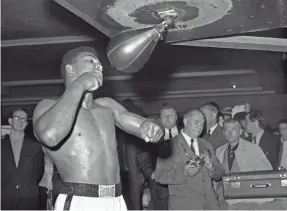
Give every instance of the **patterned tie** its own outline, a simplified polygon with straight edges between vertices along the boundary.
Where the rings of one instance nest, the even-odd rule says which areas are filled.
[[[195,154],[195,150],[193,144],[194,140],[192,139],[190,139],[191,145],[190,143],[190,148]]]
[[[231,170],[234,160],[235,156],[234,149],[230,144],[229,146],[229,163],[228,161],[229,166],[229,170]]]
[[[169,139],[173,138],[172,137],[172,133],[170,128],[169,130]]]

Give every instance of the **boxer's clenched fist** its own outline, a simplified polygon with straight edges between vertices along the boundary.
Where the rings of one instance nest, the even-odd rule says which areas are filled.
[[[140,128],[140,132],[141,136],[146,142],[150,142],[154,143],[159,141],[163,135],[163,131],[159,125],[152,120],[148,119],[142,123],[142,124]]]
[[[75,81],[75,83],[81,84],[87,92],[88,91],[94,91],[98,89],[98,88],[102,86],[103,82],[103,76],[102,71],[92,71],[90,72],[86,72],[80,75]]]

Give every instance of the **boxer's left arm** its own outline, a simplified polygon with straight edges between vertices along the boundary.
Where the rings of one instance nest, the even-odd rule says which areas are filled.
[[[109,108],[113,111],[114,116],[116,123],[116,124],[119,128],[132,135],[134,135],[140,138],[145,140],[147,142],[156,142],[160,140],[163,134],[162,128],[154,121],[150,119],[145,118],[136,114],[132,113],[128,111],[120,104],[114,100],[110,98],[99,98],[95,100],[96,104]]]

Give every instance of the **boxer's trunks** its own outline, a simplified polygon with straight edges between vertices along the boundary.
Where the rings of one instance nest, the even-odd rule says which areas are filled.
[[[126,211],[127,209],[126,205],[121,192],[121,184],[113,185],[94,185],[90,184],[70,183],[63,183],[62,187],[61,187],[59,196],[57,198],[55,205],[55,210],[60,210],[82,211],[89,210],[102,210]]]

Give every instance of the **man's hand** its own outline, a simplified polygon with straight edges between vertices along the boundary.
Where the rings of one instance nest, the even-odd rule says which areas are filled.
[[[195,167],[189,164],[185,165],[184,171],[185,175],[189,176],[193,176],[193,175],[197,174],[201,167],[202,166]]]
[[[211,159],[209,155],[203,154],[202,157],[203,157],[205,162],[204,166],[210,171],[213,171],[213,164]]]
[[[163,135],[163,132],[160,126],[151,120],[149,119],[148,119],[144,121],[140,127],[140,134],[143,139],[147,142],[151,142],[154,143],[159,141]]]
[[[102,86],[103,82],[103,75],[101,71],[99,70],[96,71],[86,72],[80,75],[74,82],[75,83],[79,84],[84,87],[85,91],[94,91],[98,89],[98,88]]]

